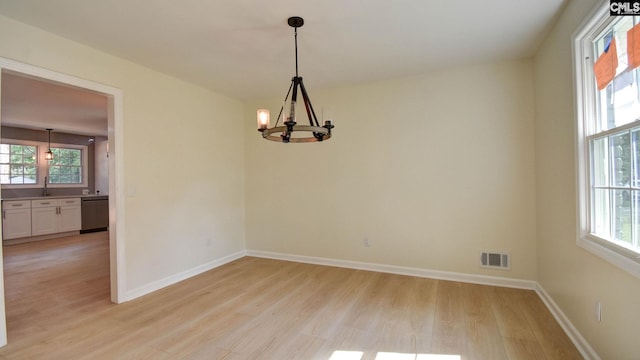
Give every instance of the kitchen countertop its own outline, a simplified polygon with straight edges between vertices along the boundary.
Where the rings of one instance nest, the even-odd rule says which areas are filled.
[[[108,195],[103,195],[92,194],[88,195],[70,195],[48,196],[19,197],[13,198],[5,198],[1,201],[11,201],[34,200],[54,199],[71,198],[94,199],[108,199]]]

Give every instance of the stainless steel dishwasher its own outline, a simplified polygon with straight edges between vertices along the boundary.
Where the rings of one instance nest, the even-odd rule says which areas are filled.
[[[86,196],[82,198],[81,205],[81,233],[103,231],[108,229],[109,221],[109,213],[108,196]]]

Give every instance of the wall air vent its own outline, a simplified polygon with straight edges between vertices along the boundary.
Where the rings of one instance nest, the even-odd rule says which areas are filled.
[[[480,258],[482,267],[506,270],[510,270],[510,255],[506,253],[482,252]]]

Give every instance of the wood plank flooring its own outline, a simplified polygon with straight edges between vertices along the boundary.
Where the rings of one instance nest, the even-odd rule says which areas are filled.
[[[6,301],[9,344],[0,350],[0,359],[301,359],[336,360],[429,359],[426,354],[449,354],[446,360],[479,359],[581,359],[580,355],[535,293],[531,291],[477,285],[247,257],[130,302],[118,305],[109,303],[108,240],[106,232],[4,247]]]

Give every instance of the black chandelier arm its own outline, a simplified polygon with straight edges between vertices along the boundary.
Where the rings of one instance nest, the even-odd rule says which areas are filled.
[[[315,126],[319,127],[320,126],[317,120],[317,117],[303,83],[302,77],[299,78],[300,88],[304,101],[307,114],[309,121],[311,126]]]

